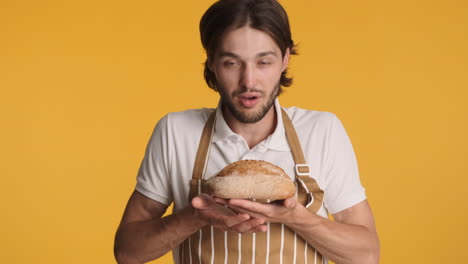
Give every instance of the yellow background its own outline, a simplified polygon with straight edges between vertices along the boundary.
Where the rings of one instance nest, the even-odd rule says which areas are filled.
[[[0,0],[0,210],[0,258],[2,263],[114,263],[112,250],[114,234],[127,200],[134,187],[136,174],[148,139],[156,122],[167,112],[216,105],[218,96],[207,88],[202,78],[203,51],[199,42],[197,25],[201,16],[212,1],[45,1]],[[468,76],[468,3],[464,0],[414,1],[336,1],[282,0],[290,16],[294,40],[300,44],[300,55],[293,58],[290,69],[296,83],[279,99],[283,105],[334,112],[341,118],[352,140],[358,158],[362,179],[375,214],[382,247],[381,263],[463,263],[468,257],[467,204],[468,150],[467,100]],[[167,256],[153,263],[171,263],[171,258]]]

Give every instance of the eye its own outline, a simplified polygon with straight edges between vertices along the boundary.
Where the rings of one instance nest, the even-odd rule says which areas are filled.
[[[267,66],[272,64],[272,62],[267,60],[262,60],[257,63],[261,66]]]
[[[237,61],[231,60],[227,60],[223,62],[223,66],[228,67],[232,67],[238,65]]]

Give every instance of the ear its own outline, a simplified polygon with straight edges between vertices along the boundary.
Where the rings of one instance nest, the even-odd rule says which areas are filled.
[[[289,61],[290,54],[290,50],[291,49],[287,48],[284,56],[283,59],[282,71],[285,71],[287,69]]]

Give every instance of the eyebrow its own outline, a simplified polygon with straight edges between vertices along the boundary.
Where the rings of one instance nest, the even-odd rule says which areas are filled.
[[[232,57],[238,59],[240,59],[240,56],[236,54],[231,52],[224,51],[219,54],[219,57]],[[264,51],[266,52],[261,52],[256,55],[257,58],[266,56],[271,55],[277,57],[277,53],[273,51]]]

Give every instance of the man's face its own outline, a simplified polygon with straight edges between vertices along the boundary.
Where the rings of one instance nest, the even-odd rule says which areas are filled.
[[[217,52],[215,54],[210,69],[214,72],[217,82],[217,86],[224,105],[234,116],[239,121],[245,123],[254,123],[262,119],[271,108],[278,94],[280,77],[282,72],[286,69],[289,56],[289,49],[286,54],[283,60],[280,49],[276,44],[274,40],[266,33],[247,26],[230,31],[224,34]]]

